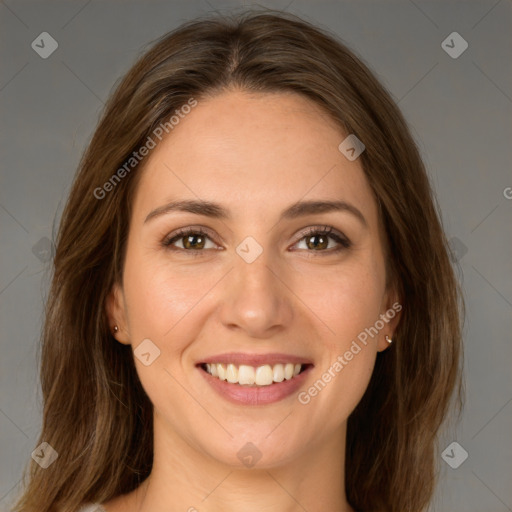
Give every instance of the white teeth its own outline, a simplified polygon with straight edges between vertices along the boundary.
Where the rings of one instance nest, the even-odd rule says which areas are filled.
[[[255,382],[257,385],[264,386],[272,384],[273,380],[273,371],[271,365],[265,365],[257,368],[255,376]]]
[[[225,365],[221,364],[218,364],[210,366],[217,366],[218,378],[221,380],[226,380],[226,369]]]
[[[250,385],[254,384],[255,380],[255,372],[253,367],[244,365],[240,365],[238,372],[238,380],[239,384],[245,385]]]
[[[284,368],[284,375],[286,380],[290,380],[293,376],[294,370],[294,365],[290,363],[287,363]]]
[[[258,367],[254,367],[246,365],[222,364],[208,363],[204,365],[209,374],[222,380],[226,380],[231,383],[237,383],[241,385],[249,385],[266,386],[270,385],[274,382],[278,383],[291,379],[300,373],[302,365],[293,363],[269,365],[262,365]]]
[[[282,364],[275,364],[273,370],[273,378],[274,382],[282,382],[284,379],[284,368]]]
[[[232,364],[228,364],[227,366],[226,377],[227,381],[231,383],[235,383],[238,382],[238,370],[236,366]]]

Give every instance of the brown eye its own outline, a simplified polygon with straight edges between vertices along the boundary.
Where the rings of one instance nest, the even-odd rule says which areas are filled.
[[[205,242],[205,236],[198,234],[191,234],[185,236],[181,238],[183,245],[185,249],[200,249],[204,248]]]
[[[311,251],[331,253],[348,248],[352,245],[349,240],[341,235],[333,232],[334,228],[330,227],[325,227],[320,229],[316,228],[309,231],[299,242],[299,243],[305,240],[306,249]],[[330,245],[330,240],[332,240],[336,243]],[[337,243],[338,247],[335,247]]]
[[[309,236],[309,234],[307,238],[306,236],[306,245],[307,245],[309,249],[326,249],[328,246],[329,241],[329,237],[328,237],[324,235],[315,235]]]
[[[305,248],[307,252],[312,252],[330,254],[337,252],[350,247],[352,243],[340,233],[334,232],[334,228],[330,227],[323,227],[319,228],[313,228],[306,232],[296,245],[305,241]],[[212,240],[210,235],[200,228],[184,228],[172,234],[163,241],[162,245],[170,250],[194,253],[199,253],[204,252],[208,249],[218,249]]]
[[[210,238],[207,233],[200,229],[183,229],[165,239],[162,244],[166,247],[178,250],[183,250],[189,252],[200,251],[211,248],[216,248],[212,241],[213,247],[206,247],[208,239],[211,242]],[[181,244],[181,247],[175,245],[176,243]]]

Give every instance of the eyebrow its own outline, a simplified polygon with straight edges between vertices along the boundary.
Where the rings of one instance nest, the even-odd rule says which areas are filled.
[[[351,204],[344,201],[315,200],[313,201],[301,201],[293,204],[287,208],[281,213],[280,220],[290,220],[309,215],[333,212],[347,212],[352,214],[366,227],[368,227],[367,221],[359,209]],[[170,202],[151,211],[144,220],[144,224],[152,219],[175,211],[195,214],[223,220],[229,220],[232,218],[230,212],[220,204],[214,202],[202,200],[181,200]]]

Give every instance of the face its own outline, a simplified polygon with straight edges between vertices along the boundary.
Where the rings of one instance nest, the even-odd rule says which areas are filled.
[[[363,395],[372,374],[377,352],[389,346],[384,335],[392,336],[398,316],[393,308],[396,297],[386,288],[385,259],[376,202],[358,160],[350,161],[337,148],[347,135],[312,102],[296,94],[252,94],[233,90],[198,103],[150,153],[135,194],[122,283],[114,287],[107,304],[111,325],[118,324],[117,340],[132,345],[139,378],[154,406],[155,429],[216,461],[238,467],[248,463],[244,456],[257,454],[261,468],[306,455],[308,451],[341,436],[347,419]]]

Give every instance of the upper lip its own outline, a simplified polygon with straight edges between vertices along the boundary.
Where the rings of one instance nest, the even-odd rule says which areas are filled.
[[[271,365],[291,363],[296,364],[312,364],[311,360],[305,357],[281,353],[256,354],[238,353],[224,353],[205,358],[198,363],[198,365],[208,363],[213,364],[218,363],[225,364],[246,365],[256,367],[267,364]]]

